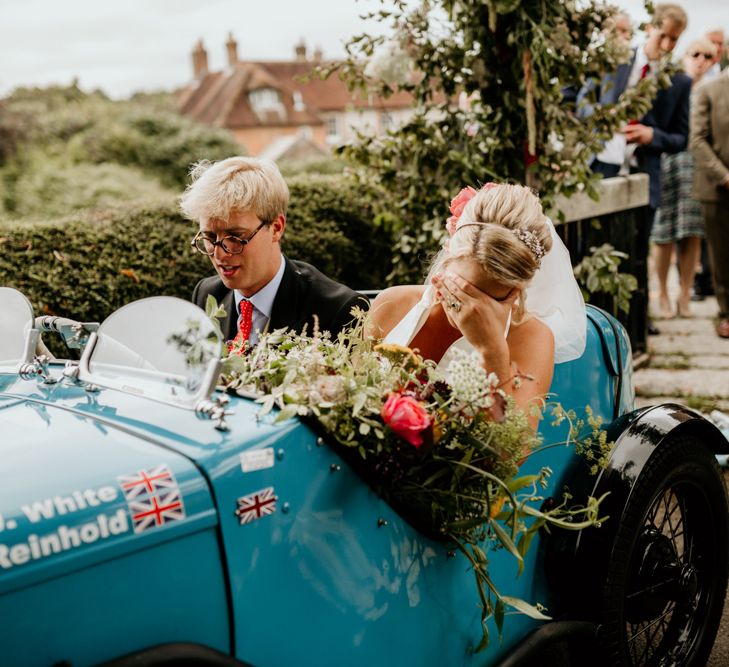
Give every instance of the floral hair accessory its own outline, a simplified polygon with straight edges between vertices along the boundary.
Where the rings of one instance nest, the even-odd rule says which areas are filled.
[[[546,253],[546,251],[542,243],[535,232],[523,229],[515,229],[510,231],[512,231],[516,237],[520,239],[529,249],[539,263]]]
[[[457,228],[457,224],[467,203],[479,192],[470,186],[462,189],[450,202],[450,211],[452,215],[448,218],[446,225],[447,230],[450,236],[454,234]],[[482,186],[481,190],[488,190],[497,187],[497,183],[489,182]]]

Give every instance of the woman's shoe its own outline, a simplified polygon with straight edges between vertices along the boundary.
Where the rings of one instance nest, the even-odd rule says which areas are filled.
[[[670,302],[668,298],[660,298],[657,317],[660,319],[672,319],[675,315]]]
[[[681,318],[693,318],[693,313],[690,308],[689,302],[685,302],[677,301],[677,316]]]

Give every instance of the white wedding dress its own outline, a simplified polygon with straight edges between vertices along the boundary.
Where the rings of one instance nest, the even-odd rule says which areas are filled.
[[[431,286],[427,286],[421,298],[387,335],[382,342],[408,346],[418,333],[427,320],[429,314],[435,302],[435,289]],[[461,353],[469,354],[476,352],[470,342],[462,336],[450,345],[437,365],[444,374],[450,363]],[[504,336],[508,335],[511,322],[511,313],[509,313]]]

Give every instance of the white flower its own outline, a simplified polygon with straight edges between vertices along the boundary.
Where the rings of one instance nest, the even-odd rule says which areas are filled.
[[[446,370],[446,376],[452,389],[453,395],[457,402],[462,403],[476,409],[487,409],[494,404],[493,391],[499,384],[499,378],[493,373],[488,373],[483,369],[480,355],[475,352],[468,353],[462,350],[455,349],[453,359],[449,364]]]
[[[390,85],[404,84],[408,82],[413,68],[412,60],[399,41],[395,39],[391,39],[383,44],[370,59],[364,70],[365,76],[371,78],[380,80]]]
[[[315,389],[324,401],[335,403],[336,402],[342,401],[346,398],[346,394],[344,382],[344,378],[339,375],[327,375],[318,377],[315,383]]]

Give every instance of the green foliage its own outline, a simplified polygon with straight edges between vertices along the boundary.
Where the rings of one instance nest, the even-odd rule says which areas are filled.
[[[202,159],[215,160],[244,152],[227,132],[195,123],[177,114],[171,95],[139,95],[127,101],[112,101],[99,92],[85,93],[75,86],[41,89],[19,89],[3,101],[0,111],[0,137],[11,137],[0,152],[0,209],[16,215],[57,215],[59,211],[68,213],[86,206],[106,205],[118,193],[118,201],[137,199],[141,196],[158,196],[167,188],[179,192],[185,185],[191,164]],[[41,198],[28,199],[48,182],[52,186]]]
[[[613,314],[617,315],[618,309],[628,314],[631,295],[638,287],[637,281],[634,275],[619,272],[619,266],[623,259],[629,257],[624,253],[616,250],[612,245],[606,243],[598,247],[590,247],[591,255],[584,257],[574,270],[575,275],[581,287],[585,301],[589,300],[589,295],[599,292],[613,296]]]
[[[327,275],[334,277],[355,289],[380,289],[386,286],[386,279],[391,266],[392,237],[385,228],[376,224],[372,205],[367,197],[363,197],[361,188],[342,178],[310,176],[289,181],[291,197],[283,246],[284,251],[292,257],[309,261]]]
[[[13,184],[4,195],[6,207],[19,217],[64,217],[76,211],[91,208],[108,208],[127,202],[133,202],[141,199],[156,198],[172,193],[162,187],[157,180],[149,178],[142,170],[113,163],[103,163],[96,165],[88,163],[65,165],[58,159],[47,159],[44,155],[37,153],[26,159],[27,168],[13,173]],[[11,173],[7,170],[6,177]]]
[[[378,212],[396,231],[395,269],[392,278],[400,281],[421,277],[421,260],[441,239],[449,201],[464,185],[475,185],[490,179],[525,183],[538,187],[546,204],[557,194],[569,195],[581,189],[596,197],[596,176],[588,172],[587,161],[619,125],[646,112],[658,85],[648,77],[615,104],[597,110],[588,121],[577,120],[575,104],[564,99],[565,86],[580,87],[591,78],[613,70],[629,56],[626,47],[608,33],[608,21],[615,9],[592,0],[545,3],[541,0],[434,0],[416,5],[402,0],[393,0],[388,9],[372,13],[371,17],[390,26],[392,37],[359,35],[348,43],[349,60],[322,73],[326,75],[337,69],[355,87],[387,96],[398,91],[409,91],[414,97],[414,116],[386,137],[361,136],[357,143],[340,148],[341,154],[362,168],[357,174],[360,181],[377,190]]]
[[[61,315],[84,321],[99,321],[121,306],[133,300],[153,295],[171,295],[188,299],[196,282],[209,272],[206,260],[187,247],[186,241],[192,234],[192,225],[177,213],[173,202],[168,200],[155,205],[107,211],[103,214],[82,213],[52,222],[0,223],[2,250],[0,254],[0,284],[17,288],[29,298],[37,314]]]
[[[170,295],[188,299],[197,281],[213,272],[209,260],[193,251],[188,244],[197,229],[195,224],[182,218],[172,197],[163,198],[100,211],[85,211],[48,221],[0,220],[0,285],[17,288],[29,298],[38,314],[57,314],[84,321],[99,321],[121,306],[134,300],[155,295]],[[372,226],[371,210],[360,205],[356,189],[333,180],[323,180],[308,187],[305,183],[292,183],[291,214],[284,239],[283,250],[293,258],[311,262],[333,278],[358,288],[382,287],[389,264],[390,238]]]

